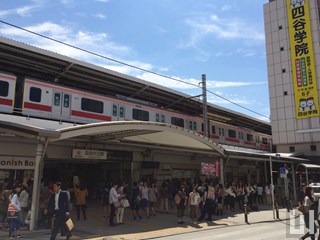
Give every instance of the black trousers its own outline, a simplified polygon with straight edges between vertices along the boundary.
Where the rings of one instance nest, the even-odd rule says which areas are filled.
[[[55,210],[54,213],[52,220],[52,224],[51,235],[50,240],[55,240],[57,235],[60,229],[63,232],[65,229],[65,221],[66,217],[65,212],[63,212],[59,210]]]
[[[115,225],[114,221],[115,211],[115,207],[113,202],[111,205],[110,203],[111,211],[110,212],[109,225]]]

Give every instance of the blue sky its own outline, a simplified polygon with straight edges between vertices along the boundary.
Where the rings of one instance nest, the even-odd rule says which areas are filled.
[[[1,0],[0,5],[0,16],[1,20],[102,55],[151,71],[197,85],[201,80],[201,75],[206,73],[208,89],[217,95],[208,93],[208,101],[219,106],[266,121],[270,121],[261,115],[270,116],[263,14],[263,5],[269,0],[110,0],[27,0],[19,1]],[[0,35],[59,53],[149,81],[192,95],[198,95],[202,93],[200,88],[158,76],[106,60],[31,34],[4,24],[0,22]],[[227,102],[215,95],[221,96],[262,115],[256,114]]]

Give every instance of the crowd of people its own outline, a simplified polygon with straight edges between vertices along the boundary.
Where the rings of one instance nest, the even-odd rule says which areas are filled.
[[[224,185],[220,183],[218,178],[201,181],[197,181],[189,179],[178,179],[166,180],[159,184],[155,181],[148,182],[143,180],[135,182],[131,186],[125,183],[117,182],[106,184],[100,189],[101,202],[103,207],[103,219],[112,227],[125,224],[124,219],[124,212],[130,210],[134,221],[154,217],[158,214],[167,214],[173,210],[176,211],[178,224],[184,224],[185,219],[189,218],[192,225],[202,221],[212,221],[214,215],[226,215],[231,214],[236,211],[243,211],[245,205],[250,210],[257,210],[259,204],[271,205],[271,187],[269,183],[265,185],[245,183],[241,181],[230,183]],[[55,239],[59,231],[68,239],[72,236],[71,232],[66,229],[65,222],[69,217],[71,211],[74,205],[77,220],[87,220],[87,204],[89,192],[83,181],[71,188],[66,189],[60,182],[42,182],[41,184],[40,193],[38,226],[51,229],[51,240]],[[2,191],[1,196],[2,202],[1,223],[4,228],[7,222],[9,226],[9,238],[18,238],[22,236],[19,230],[21,226],[28,226],[30,219],[30,212],[32,188],[32,181],[23,181],[23,183],[7,184]]]
[[[178,224],[183,224],[186,216],[187,208],[191,223],[196,224],[200,221],[206,220],[211,221],[214,215],[225,215],[238,210],[242,211],[245,205],[251,210],[258,210],[258,204],[271,205],[271,188],[270,184],[263,186],[260,184],[247,184],[241,181],[224,185],[220,184],[218,179],[209,179],[205,181],[198,181],[179,179],[165,180],[159,185],[154,181],[149,182],[145,181],[134,182],[131,187],[126,184],[114,183],[109,186],[105,185],[102,190],[103,219],[109,219],[109,226],[115,226],[123,223],[123,215],[126,207],[130,207],[133,220],[140,220],[144,218],[148,219],[156,215],[156,211],[162,214],[168,213],[169,209],[176,209],[177,213],[177,220]]]

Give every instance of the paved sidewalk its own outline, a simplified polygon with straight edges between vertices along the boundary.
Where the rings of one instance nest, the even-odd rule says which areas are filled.
[[[245,223],[245,218],[243,213],[239,212],[235,212],[228,215],[219,216],[215,216],[212,222],[201,222],[197,225],[191,224],[188,215],[188,211],[186,211],[185,224],[179,225],[175,214],[175,209],[173,209],[167,214],[162,214],[158,213],[155,217],[151,217],[150,219],[145,218],[133,222],[130,209],[125,209],[125,224],[114,227],[109,227],[108,223],[104,220],[102,220],[102,208],[97,204],[90,204],[88,210],[88,220],[84,221],[84,220],[77,221],[73,209],[72,218],[74,220],[75,226],[71,240],[86,239],[95,240],[138,239],[148,239],[162,236],[178,234],[184,232],[201,231],[201,230],[235,226],[240,225],[247,225],[263,223],[267,224],[276,221],[273,217],[273,212],[270,207],[260,206],[260,211],[254,212],[250,212],[248,215],[248,223],[250,224]],[[45,240],[50,238],[50,229],[38,229],[34,231],[22,230],[25,240],[33,239],[36,240]],[[289,213],[284,209],[279,209],[279,216],[280,220],[284,220],[289,219]],[[8,229],[0,230],[0,240],[8,239]],[[298,211],[294,211],[296,216],[299,214]],[[65,239],[65,237],[60,237],[56,239]]]

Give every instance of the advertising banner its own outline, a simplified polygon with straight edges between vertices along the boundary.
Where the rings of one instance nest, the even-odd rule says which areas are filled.
[[[290,43],[291,55],[292,73],[294,88],[294,93],[296,112],[296,118],[300,119],[303,118],[307,118],[319,115],[319,108],[316,77],[314,57],[312,42],[311,27],[309,11],[308,0],[287,0],[288,23]]]

